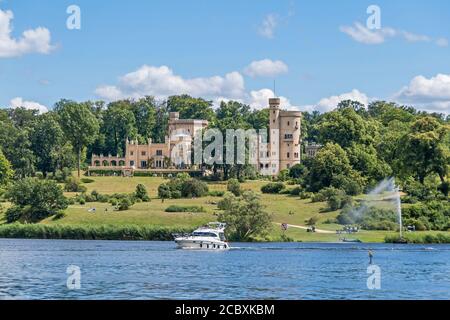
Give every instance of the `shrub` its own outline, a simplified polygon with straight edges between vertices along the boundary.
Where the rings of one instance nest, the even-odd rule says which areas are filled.
[[[299,195],[300,199],[304,200],[305,199],[309,199],[313,197],[313,193],[309,192],[302,191]]]
[[[63,168],[63,170],[58,170],[53,174],[52,178],[57,181],[57,182],[62,183],[66,182],[67,179],[72,176],[72,173],[70,168]]]
[[[87,190],[86,187],[81,185],[79,180],[76,178],[72,176],[67,178],[65,183],[64,190],[67,192],[84,192]]]
[[[208,192],[208,185],[204,182],[194,179],[190,179],[185,181],[182,183],[181,193],[182,197],[187,198],[196,198],[205,196]]]
[[[186,212],[190,212],[197,213],[206,212],[206,211],[203,207],[199,206],[184,206],[172,205],[165,209],[165,212],[182,212],[180,213]]]
[[[173,240],[172,234],[177,233],[188,233],[194,231],[189,228],[173,226],[172,227],[152,226],[140,226],[136,225],[116,226],[109,225],[91,226],[64,225],[58,224],[49,225],[37,224],[17,224],[0,225],[0,238],[13,238],[44,239],[61,239],[94,240],[126,240],[166,241]]]
[[[343,190],[346,194],[355,196],[356,195],[360,194],[363,192],[363,188],[361,183],[355,177],[343,175],[339,175],[335,177],[334,177],[331,183],[332,187]]]
[[[236,179],[230,179],[227,184],[227,191],[232,193],[236,196],[240,196],[242,192],[240,184],[238,180]]]
[[[347,225],[356,224],[360,225],[363,229],[370,230],[397,230],[398,228],[397,215],[394,211],[385,209],[381,209],[372,207],[366,208],[363,207],[357,208],[346,207],[336,218],[339,224]]]
[[[449,196],[450,188],[450,182],[446,181],[447,182],[444,182],[438,186],[438,190],[441,192],[447,197]]]
[[[288,169],[284,169],[280,171],[277,177],[277,180],[281,182],[284,182],[288,180],[289,178],[289,173],[290,173]]]
[[[306,225],[311,226],[315,226],[320,219],[320,216],[316,215],[312,217],[306,221]]]
[[[271,183],[264,185],[261,189],[262,192],[266,194],[277,194],[281,192],[281,191],[285,189],[285,185],[281,182],[277,182],[275,183]]]
[[[7,210],[8,220],[10,222],[19,220],[25,222],[37,222],[55,214],[61,210],[66,209],[68,205],[67,200],[64,196],[61,188],[56,182],[49,180],[41,180],[34,178],[25,178],[14,183],[5,196],[13,203],[13,206]]]
[[[289,194],[293,196],[299,196],[301,194],[302,190],[303,189],[299,186],[298,186],[294,188],[290,190],[289,189]]]
[[[146,186],[142,184],[138,184],[136,187],[135,196],[136,198],[141,200],[144,202],[149,202],[150,200],[150,198],[147,192]]]
[[[81,182],[87,184],[89,184],[95,182],[95,180],[88,178],[81,178]]]
[[[59,212],[55,214],[53,218],[53,220],[59,220],[67,216],[66,215],[64,212]]]
[[[164,202],[165,199],[168,199],[172,197],[171,190],[170,186],[167,184],[161,184],[158,188],[158,197]]]
[[[332,195],[327,201],[328,206],[331,211],[335,211],[342,208],[342,197],[341,197],[337,195]]]
[[[215,190],[213,191],[209,191],[208,195],[212,197],[223,197],[225,193],[225,191],[221,191]]]
[[[118,210],[120,211],[124,211],[129,210],[129,209],[132,205],[132,204],[131,200],[127,197],[125,198],[123,198],[120,200]]]

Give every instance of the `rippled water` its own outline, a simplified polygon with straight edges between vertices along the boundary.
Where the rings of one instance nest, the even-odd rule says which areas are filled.
[[[266,244],[233,244],[234,249],[224,252],[212,252],[179,250],[169,242],[64,241],[39,240],[0,240],[0,299],[450,299],[450,245],[329,244],[276,243]],[[381,268],[381,290],[371,290],[367,288],[368,249],[374,250],[374,263]],[[81,290],[68,290],[66,284],[67,277],[66,269],[70,264],[81,267]]]

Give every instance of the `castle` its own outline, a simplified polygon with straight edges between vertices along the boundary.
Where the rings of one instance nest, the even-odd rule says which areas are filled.
[[[120,171],[125,175],[131,175],[137,171],[148,171],[156,173],[173,172],[183,172],[202,171],[199,167],[191,164],[191,154],[194,137],[200,131],[208,127],[208,120],[180,119],[178,112],[171,112],[169,117],[168,130],[164,143],[153,143],[150,138],[147,144],[140,144],[136,141],[127,140],[125,153],[124,157],[97,155],[92,155],[90,170],[114,170]],[[280,98],[273,98],[269,100],[270,118],[270,129],[268,141],[263,142],[260,135],[258,140],[257,165],[259,172],[265,175],[277,175],[281,170],[288,169],[301,161],[301,111],[287,111],[280,108]]]

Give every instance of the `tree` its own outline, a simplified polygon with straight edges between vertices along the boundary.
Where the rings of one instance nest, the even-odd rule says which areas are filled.
[[[297,164],[293,166],[289,169],[289,177],[295,179],[300,179],[306,177],[308,174],[308,169],[303,163],[301,164]]]
[[[3,154],[0,149],[0,187],[6,185],[13,175],[13,171],[10,163]]]
[[[229,232],[231,238],[237,241],[247,241],[258,236],[263,236],[267,233],[271,226],[271,215],[265,211],[264,207],[261,203],[259,196],[254,191],[246,191],[241,198],[239,198],[230,193],[227,193],[219,205],[222,210],[218,215],[219,221],[227,223],[228,227],[227,232]]]
[[[102,130],[105,135],[105,141],[106,151],[111,154],[123,154],[125,151],[125,147],[126,139],[137,139],[136,121],[133,113],[131,110],[131,101],[125,100],[110,103],[105,113],[103,123],[104,124]]]
[[[10,162],[17,178],[22,178],[34,174],[35,170],[34,164],[35,162],[35,156],[30,148],[31,144],[29,137],[29,128],[17,128],[9,118],[8,118],[0,123],[0,148],[2,148],[3,153]]]
[[[348,147],[353,143],[368,145],[377,139],[378,134],[377,130],[376,123],[370,120],[365,119],[352,108],[346,107],[348,108],[341,109],[325,114],[317,126],[318,129],[319,141],[324,144],[329,142],[338,144],[344,148]]]
[[[157,106],[154,97],[147,96],[131,103],[131,111],[133,112],[136,124],[137,134],[141,137],[146,139],[152,137],[152,132],[157,127],[156,118]]]
[[[20,221],[25,222],[36,222],[56,214],[61,210],[67,209],[68,204],[67,199],[64,197],[62,188],[55,182],[51,180],[41,180],[34,178],[27,178],[16,181],[6,193],[6,198],[13,203],[13,207],[7,210],[6,214],[8,222]]]
[[[230,192],[236,196],[240,196],[242,193],[241,187],[239,181],[236,179],[230,179],[227,184],[227,191]]]
[[[179,112],[182,119],[196,119],[207,120],[213,123],[214,119],[214,111],[212,107],[213,105],[212,101],[207,101],[203,99],[199,98],[194,98],[188,95],[170,96],[167,101],[167,106],[170,112]]]
[[[63,136],[64,134],[59,124],[55,118],[54,114],[48,113],[39,117],[30,134],[31,145],[31,149],[34,153],[36,157],[36,166],[45,176],[49,172],[55,172],[57,168],[58,159],[60,152],[64,145]]]
[[[141,184],[138,184],[136,187],[135,196],[136,198],[141,200],[145,202],[149,202],[150,201],[150,197],[149,196],[146,188],[145,185]]]
[[[181,193],[182,197],[187,198],[197,198],[205,196],[208,192],[208,185],[204,182],[200,181],[196,179],[190,179],[188,180],[183,182],[181,188]]]
[[[165,184],[161,184],[158,188],[158,196],[164,203],[165,199],[170,199],[171,197],[171,189],[169,185]]]
[[[412,125],[410,133],[405,136],[401,143],[403,170],[410,173],[414,174],[423,185],[425,179],[429,174],[434,173],[438,175],[443,184],[447,175],[450,162],[450,157],[449,142],[450,126],[442,123],[435,118],[427,116],[416,120]]]
[[[55,109],[58,114],[61,127],[66,137],[71,143],[74,150],[77,154],[77,159],[78,177],[81,176],[80,168],[81,162],[81,154],[84,148],[94,142],[99,131],[99,124],[97,119],[92,112],[89,105],[85,103],[77,103],[73,101],[66,100],[62,100],[57,103]]]
[[[219,108],[216,111],[216,122],[214,127],[220,130],[223,137],[226,137],[226,131],[232,129],[236,130],[239,129],[246,130],[252,128],[248,121],[251,115],[250,106],[234,101],[224,102],[222,101]],[[225,163],[227,150],[226,145],[226,141],[224,141],[223,156],[224,164],[214,164],[214,171],[218,171],[216,170],[222,167],[224,175],[224,179],[228,180],[231,171],[235,172],[238,179],[240,179],[243,171],[248,161],[248,157],[246,156],[246,163],[244,164]],[[237,147],[235,143],[234,155],[237,155]],[[248,143],[246,143],[246,155],[248,154]]]
[[[346,152],[337,144],[327,143],[318,153],[316,157],[313,161],[309,177],[310,189],[314,192],[320,191],[323,188],[331,186],[334,177],[340,174],[347,175],[352,175],[352,168]]]

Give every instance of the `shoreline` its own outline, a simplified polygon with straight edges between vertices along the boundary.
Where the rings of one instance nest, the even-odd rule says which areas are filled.
[[[193,231],[193,228],[177,226],[170,227],[164,226],[150,226],[128,225],[121,226],[107,225],[90,226],[76,225],[58,225],[36,224],[17,224],[0,224],[0,239],[49,240],[75,240],[100,241],[173,241],[172,233],[188,233]],[[450,244],[450,233],[443,231],[438,231],[426,232],[406,234],[404,238],[408,244]],[[318,239],[298,240],[288,239],[284,242],[282,238],[277,237],[272,239],[258,239],[246,242],[249,243],[346,243],[341,241],[322,241]],[[361,241],[365,244],[372,244],[394,243],[399,240],[399,235],[391,234],[385,236],[382,241]],[[358,237],[356,234],[352,237]]]

